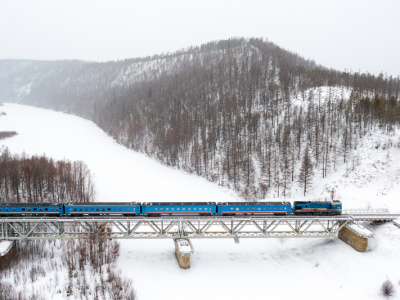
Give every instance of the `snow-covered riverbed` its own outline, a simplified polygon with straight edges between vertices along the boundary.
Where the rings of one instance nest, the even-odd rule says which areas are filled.
[[[366,253],[358,253],[351,247],[336,239],[287,239],[241,240],[239,246],[232,240],[192,240],[195,252],[191,259],[191,270],[180,270],[174,254],[174,245],[172,240],[122,240],[119,266],[125,275],[133,279],[139,300],[177,299],[380,299],[379,288],[386,279],[392,280],[399,296],[400,292],[400,230],[391,223],[375,228],[375,238],[371,239]],[[126,149],[116,143],[91,122],[74,116],[36,108],[6,103],[0,110],[7,114],[0,117],[0,131],[17,131],[18,135],[0,142],[14,153],[45,154],[56,159],[83,160],[93,172],[99,201],[238,201],[234,193],[198,177],[165,167],[141,154]],[[339,172],[317,182],[312,195],[317,198],[327,187],[334,187],[344,204],[353,208],[364,207],[378,203],[376,207],[388,206],[393,210],[399,209],[399,149],[392,149],[388,159],[385,150],[372,153],[366,140],[366,147],[360,150],[360,164],[355,171],[343,176],[345,172]],[[378,159],[381,163],[376,163],[373,159]]]

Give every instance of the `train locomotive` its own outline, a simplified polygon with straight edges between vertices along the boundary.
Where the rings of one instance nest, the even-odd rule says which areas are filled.
[[[335,200],[333,201],[320,202],[310,201],[294,201],[292,206],[290,202],[194,202],[152,202],[148,203],[130,202],[106,202],[64,203],[0,203],[0,217],[9,216],[68,216],[99,215],[147,216],[152,217],[179,215],[184,216],[219,216],[223,215],[227,216],[246,215],[285,215],[289,214],[300,215],[340,215],[342,212],[342,202]]]

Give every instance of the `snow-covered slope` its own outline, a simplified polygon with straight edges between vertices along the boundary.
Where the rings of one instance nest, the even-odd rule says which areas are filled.
[[[391,223],[377,227],[370,226],[375,232],[375,238],[370,240],[367,252],[361,254],[337,239],[277,239],[241,240],[238,246],[231,240],[192,240],[195,252],[191,260],[191,270],[179,270],[174,253],[173,241],[168,240],[122,240],[121,254],[118,262],[125,275],[132,279],[140,300],[178,299],[380,299],[379,290],[384,280],[390,279],[400,294],[400,260],[398,254],[400,247],[400,230]],[[84,160],[94,174],[99,201],[194,201],[237,201],[234,194],[203,179],[161,166],[145,156],[128,150],[118,145],[91,122],[72,116],[41,109],[5,103],[0,109],[7,114],[0,117],[0,130],[15,130],[19,134],[12,138],[0,141],[0,145],[7,146],[13,153],[42,154],[58,159]],[[344,208],[388,207],[392,212],[400,210],[400,190],[399,177],[400,169],[399,130],[389,137],[377,129],[374,134],[364,137],[353,164],[338,164],[338,171],[330,173],[324,180],[316,173],[313,187],[308,199],[329,197],[333,187],[337,198],[343,201]],[[300,189],[293,193],[293,198],[303,197]]]

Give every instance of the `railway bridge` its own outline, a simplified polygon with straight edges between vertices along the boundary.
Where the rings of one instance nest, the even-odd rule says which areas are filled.
[[[117,239],[175,239],[176,250],[179,261],[179,254],[183,257],[188,256],[194,252],[190,239],[199,238],[233,238],[237,244],[243,238],[340,238],[361,252],[364,245],[359,249],[353,245],[358,243],[357,238],[365,240],[374,236],[372,231],[363,225],[367,222],[395,222],[400,218],[400,214],[392,214],[386,209],[376,209],[374,210],[345,210],[343,215],[333,216],[297,216],[293,215],[277,216],[167,216],[157,217],[135,216],[130,217],[122,216],[91,216],[69,217],[10,217],[0,218],[0,240],[64,239],[89,238],[94,235],[102,238]]]

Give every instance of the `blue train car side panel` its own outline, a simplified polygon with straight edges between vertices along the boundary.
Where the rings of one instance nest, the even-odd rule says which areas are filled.
[[[45,203],[0,203],[0,215],[63,215],[63,204]]]
[[[68,216],[69,215],[98,215],[102,214],[113,215],[139,215],[141,212],[141,208],[140,203],[133,202],[129,203],[115,202],[110,203],[102,202],[90,202],[86,203],[68,203],[64,205],[64,214]]]
[[[190,203],[165,202],[159,202],[157,203],[154,202],[150,203],[142,203],[142,214],[145,215],[212,215],[217,213],[217,207],[216,203],[205,203],[207,202],[202,203],[198,202]]]
[[[230,203],[218,203],[218,214],[223,215],[250,215],[248,214],[255,215],[262,215],[279,214],[283,215],[286,214],[290,214],[292,210],[291,204],[288,202],[258,202],[254,203],[248,202],[234,202]]]

